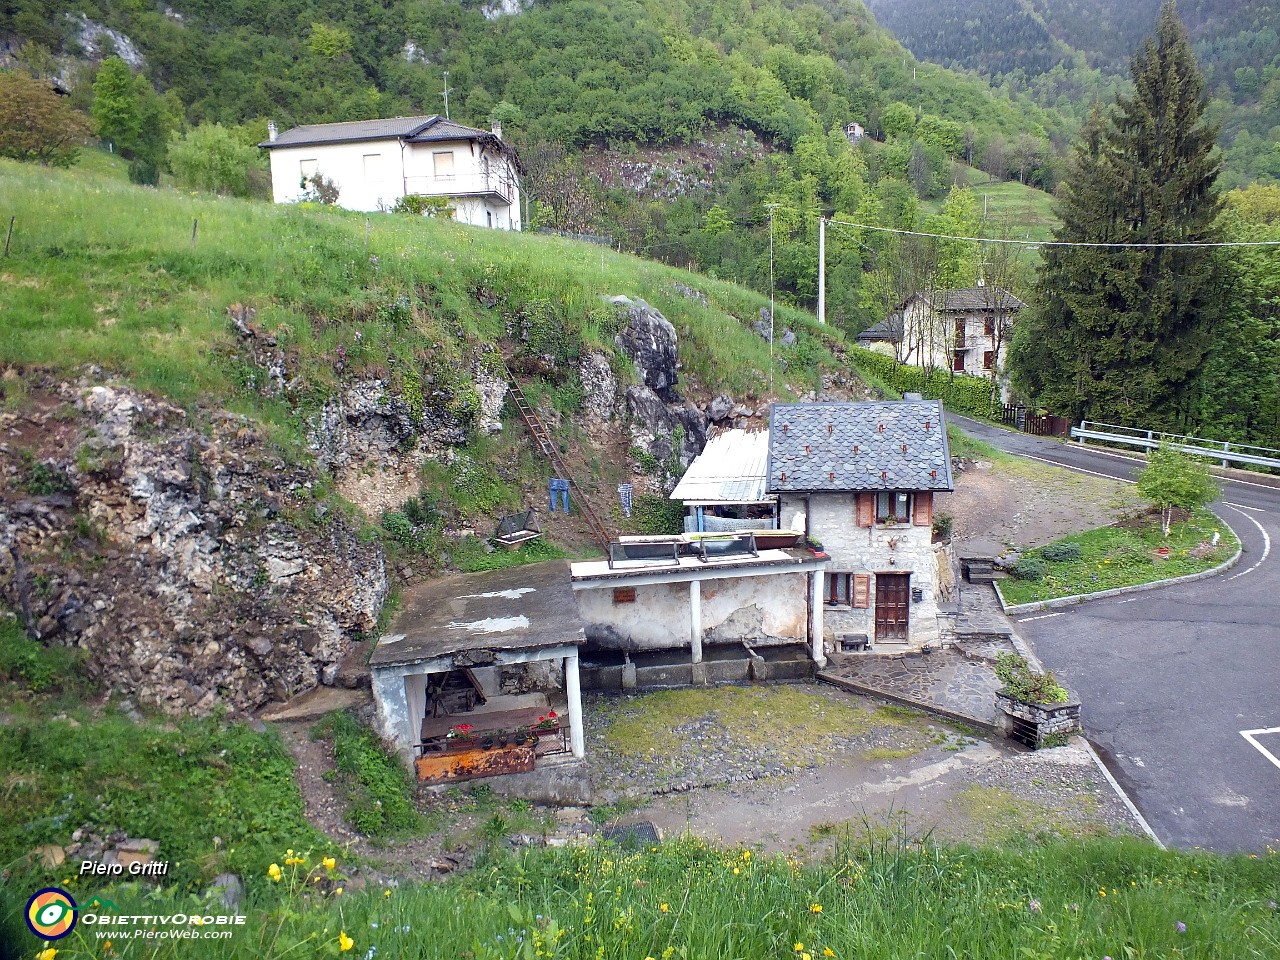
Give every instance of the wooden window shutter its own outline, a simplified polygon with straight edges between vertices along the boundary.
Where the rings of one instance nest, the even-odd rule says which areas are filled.
[[[868,608],[870,604],[870,574],[854,574],[853,579],[852,604],[853,608]]]
[[[873,527],[875,501],[875,494],[868,492],[857,492],[856,497],[856,524],[860,527]]]
[[[932,492],[917,492],[914,497],[913,514],[913,524],[919,526],[930,526],[932,521],[932,504],[933,496]]]

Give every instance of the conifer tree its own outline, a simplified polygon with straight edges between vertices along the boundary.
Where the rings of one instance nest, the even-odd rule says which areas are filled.
[[[1213,248],[1130,247],[1047,247],[1038,280],[1038,310],[1016,337],[1012,357],[1016,384],[1045,406],[1078,419],[1170,428],[1184,426],[1196,372],[1208,349],[1225,293],[1226,268]],[[1204,119],[1204,82],[1173,0],[1165,0],[1154,37],[1147,40],[1131,60],[1132,94],[1120,97],[1105,115],[1096,110],[1082,132],[1057,208],[1063,224],[1054,232],[1057,241],[1126,244],[1204,243],[1220,239],[1215,223],[1220,203],[1215,184],[1221,162],[1215,150],[1216,128]]]

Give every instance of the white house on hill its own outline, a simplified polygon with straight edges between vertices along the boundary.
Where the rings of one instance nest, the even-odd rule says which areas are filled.
[[[491,132],[465,126],[437,116],[427,116],[299,126],[277,134],[272,124],[270,139],[259,145],[270,152],[273,199],[277,203],[298,202],[310,191],[306,181],[320,173],[339,187],[338,205],[350,210],[371,211],[390,209],[402,196],[416,195],[446,199],[457,221],[476,226],[513,230],[521,230],[519,181],[520,161],[514,150],[502,138],[499,124]]]

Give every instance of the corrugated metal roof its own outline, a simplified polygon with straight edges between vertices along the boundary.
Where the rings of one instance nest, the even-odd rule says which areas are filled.
[[[701,454],[691,464],[671,494],[670,498],[688,503],[751,503],[767,500],[766,481],[769,446],[769,436],[766,431],[722,430],[709,439]]]
[[[941,401],[884,401],[876,402],[772,404],[771,408],[767,489],[772,493],[791,491],[953,490],[949,451]]]

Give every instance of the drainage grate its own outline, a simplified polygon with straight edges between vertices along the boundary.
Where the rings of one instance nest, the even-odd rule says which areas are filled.
[[[1012,726],[1008,738],[1034,749],[1038,747],[1038,729],[1036,723],[1014,716],[1009,716]]]

